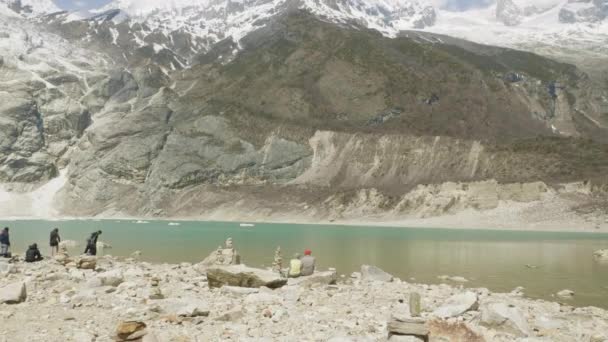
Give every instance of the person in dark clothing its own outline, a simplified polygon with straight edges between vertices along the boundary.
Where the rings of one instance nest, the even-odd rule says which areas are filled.
[[[6,227],[0,232],[0,257],[3,257],[8,258],[11,256],[9,252],[10,246],[9,229],[10,228]]]
[[[43,260],[43,258],[38,248],[37,244],[34,244],[29,246],[28,250],[26,252],[25,261],[29,263],[36,262]]]
[[[101,230],[91,234],[90,238],[87,241],[87,245],[84,253],[90,255],[95,256],[97,253],[97,244],[98,236],[102,234]]]
[[[56,228],[50,233],[50,238],[51,256],[54,257],[58,252],[59,248],[59,244],[61,241],[61,239],[58,232],[59,230],[60,229]]]

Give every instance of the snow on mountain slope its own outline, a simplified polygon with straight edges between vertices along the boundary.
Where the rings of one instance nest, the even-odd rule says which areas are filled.
[[[544,5],[551,5],[546,10],[536,13],[530,13],[526,16],[522,16],[515,25],[508,25],[504,23],[504,19],[496,14],[497,9],[496,5],[485,8],[459,12],[439,11],[436,24],[424,30],[456,37],[484,44],[516,48],[561,58],[574,63],[579,59],[587,58],[608,59],[608,20],[597,22],[586,22],[586,21],[567,23],[560,20],[560,14],[573,0],[563,0],[558,3],[554,1],[547,0]]]
[[[578,50],[583,50],[583,54],[604,58],[608,56],[608,1],[601,0],[498,0],[484,8],[460,12],[447,11],[439,6],[437,0],[204,0],[115,0],[94,11],[95,15],[86,19],[89,23],[89,33],[83,38],[87,41],[101,39],[121,50],[149,47],[157,54],[169,52],[188,60],[202,52],[208,51],[214,44],[230,37],[237,45],[242,37],[266,25],[273,17],[294,9],[304,9],[327,21],[360,25],[377,30],[386,36],[395,37],[403,30],[421,30],[453,36],[487,44],[524,49],[547,54],[564,53],[574,57],[579,55]],[[17,3],[30,6],[38,13],[58,10],[51,0],[0,0],[0,4]],[[77,15],[64,16],[65,22],[81,20]]]
[[[54,13],[62,10],[55,4],[53,0],[0,0],[0,7],[4,8],[0,13],[1,14],[6,14],[6,10],[7,8],[16,13],[21,14],[25,16],[35,16],[45,14]]]

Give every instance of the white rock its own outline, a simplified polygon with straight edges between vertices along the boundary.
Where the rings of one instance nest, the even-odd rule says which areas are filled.
[[[6,275],[17,272],[16,271],[16,269],[14,265],[9,263],[8,262],[4,260],[0,260],[0,275]]]
[[[393,281],[394,277],[388,273],[377,267],[368,265],[363,265],[361,268],[361,279],[365,281],[372,281],[389,282]]]
[[[26,286],[24,282],[19,282],[17,283],[13,283],[6,286],[0,289],[0,304],[15,304],[23,302],[26,300],[27,296]]]
[[[250,304],[274,304],[282,302],[283,299],[277,295],[264,293],[258,293],[256,294],[252,294],[248,295],[245,299],[245,303]]]
[[[160,300],[156,303],[161,307],[162,311],[168,314],[174,314],[178,316],[185,317],[191,317],[208,316],[210,312],[208,304],[205,302],[195,298],[182,298],[178,299],[170,298],[166,299]]]
[[[407,336],[393,335],[387,340],[390,342],[422,342],[425,341],[415,336]]]
[[[575,295],[574,291],[568,290],[567,289],[565,290],[559,291],[556,295],[561,298],[564,299],[571,299]]]
[[[504,303],[491,303],[486,305],[482,306],[480,324],[489,328],[506,332],[522,337],[528,336],[530,333],[530,329],[526,320],[519,309],[508,305]]]
[[[59,302],[63,304],[65,304],[70,303],[73,296],[76,295],[76,291],[72,289],[73,290],[68,290],[61,293],[59,297]]]
[[[594,258],[601,260],[608,260],[608,249],[601,249],[603,250],[598,250],[593,253]]]
[[[473,292],[468,291],[463,293],[457,294],[449,298],[438,308],[433,312],[434,316],[442,318],[447,318],[459,316],[467,311],[477,309],[478,305],[478,298],[477,294]]]
[[[115,287],[119,285],[124,282],[124,277],[122,271],[117,269],[118,270],[114,270],[101,273],[97,274],[93,279],[96,279],[101,285],[102,286],[111,286]]]

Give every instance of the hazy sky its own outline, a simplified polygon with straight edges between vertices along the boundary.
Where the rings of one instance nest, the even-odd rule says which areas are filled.
[[[109,2],[111,0],[54,0],[58,6],[69,10],[88,9],[100,7],[100,6]],[[456,10],[459,9],[465,9],[480,6],[486,4],[492,0],[437,0],[441,3],[447,8]]]

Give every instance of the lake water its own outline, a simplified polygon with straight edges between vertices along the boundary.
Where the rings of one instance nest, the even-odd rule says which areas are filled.
[[[163,221],[153,221],[143,224],[127,221],[104,220],[100,221],[0,221],[0,226],[10,226],[13,252],[24,251],[27,245],[36,242],[43,247],[43,254],[48,254],[48,234],[53,227],[59,227],[62,239],[80,241],[82,250],[87,236],[95,230],[104,230],[100,240],[111,244],[113,248],[104,252],[117,256],[128,256],[135,250],[142,250],[142,259],[152,262],[199,262],[231,236],[245,263],[252,266],[268,266],[272,264],[275,248],[281,245],[285,265],[292,254],[311,248],[321,268],[335,267],[340,274],[348,274],[359,269],[362,264],[376,265],[404,280],[425,283],[440,283],[439,275],[462,276],[470,280],[465,287],[486,287],[494,291],[508,292],[518,286],[526,287],[525,294],[534,298],[554,299],[551,295],[566,288],[576,292],[575,299],[565,302],[575,305],[590,305],[608,308],[608,265],[594,261],[592,254],[595,250],[608,247],[608,235],[598,234],[430,229],[327,226],[280,224],[258,224],[250,228],[240,227],[239,223],[197,222],[180,222],[178,227]],[[538,266],[533,270],[525,265]]]

